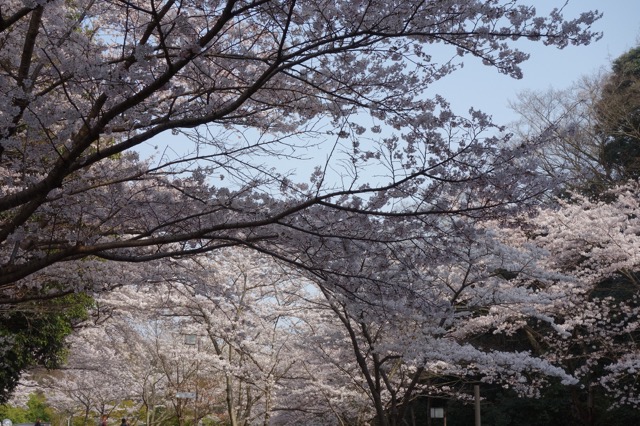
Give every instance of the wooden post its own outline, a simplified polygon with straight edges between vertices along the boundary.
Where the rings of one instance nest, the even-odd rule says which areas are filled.
[[[475,408],[475,426],[481,426],[481,419],[480,400],[480,390],[479,385],[474,385]]]

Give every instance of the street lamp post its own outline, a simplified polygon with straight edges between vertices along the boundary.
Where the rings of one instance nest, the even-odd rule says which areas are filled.
[[[196,361],[195,384],[195,390],[193,398],[194,400],[194,426],[197,426],[198,422],[198,386],[199,364],[199,360],[196,354]],[[184,334],[185,338],[184,343],[191,346],[196,346],[196,352],[199,353],[200,349],[200,342],[199,335],[195,334]]]

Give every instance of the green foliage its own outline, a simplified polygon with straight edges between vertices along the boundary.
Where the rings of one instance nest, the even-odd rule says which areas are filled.
[[[614,138],[604,146],[602,158],[604,163],[609,170],[616,170],[620,179],[631,178],[636,178],[640,177],[640,142],[635,138],[618,136]]]
[[[6,402],[17,384],[22,372],[29,368],[40,366],[50,369],[58,367],[64,359],[66,354],[65,338],[72,332],[74,325],[87,318],[87,309],[94,302],[89,296],[82,294],[74,294],[49,301],[45,300],[17,305],[15,309],[0,316],[0,339],[5,342],[1,352],[2,358],[0,372],[0,402]]]
[[[613,73],[607,81],[603,89],[601,98],[596,106],[599,124],[599,132],[604,138],[606,142],[601,153],[601,160],[611,177],[618,181],[630,179],[636,179],[640,177],[640,46],[622,55],[613,63]]]
[[[17,407],[5,404],[6,405],[0,405],[0,419],[10,419],[14,423],[34,423],[39,419],[45,422],[50,422],[54,414],[54,410],[47,404],[45,396],[39,393],[32,393],[29,397],[26,408],[22,407]]]
[[[635,77],[640,77],[640,46],[630,50],[616,59],[613,63],[612,69],[615,74],[620,76]]]
[[[28,421],[27,418],[28,417],[27,410],[23,408],[4,404],[5,405],[0,405],[0,420],[5,419],[10,419],[14,423],[24,423]]]
[[[27,411],[27,416],[30,422],[34,422],[39,419],[45,422],[50,422],[53,414],[53,410],[49,406],[44,395],[37,393],[31,394],[27,403],[28,410]]]

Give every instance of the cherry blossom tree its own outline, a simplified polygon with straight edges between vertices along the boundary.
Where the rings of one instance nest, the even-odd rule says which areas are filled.
[[[527,322],[526,329],[531,351],[563,369],[578,380],[577,386],[566,388],[572,402],[574,414],[580,424],[597,424],[599,413],[597,409],[598,399],[605,399],[605,410],[624,405],[638,407],[635,364],[638,357],[639,308],[638,301],[639,240],[637,213],[639,208],[638,183],[632,181],[609,190],[596,200],[586,196],[574,194],[567,200],[561,200],[556,208],[543,208],[537,217],[524,219],[519,226],[510,227],[509,242],[511,246],[533,245],[539,248],[546,269],[566,277],[549,289],[559,295],[546,311],[548,316],[555,318],[555,331],[547,323],[531,317]]]
[[[180,282],[173,286],[170,292],[173,296],[163,306],[171,308],[175,316],[186,320],[181,331],[197,338],[199,351],[206,349],[200,345],[206,345],[211,358],[205,367],[217,373],[224,398],[228,422],[233,425],[268,423],[275,398],[275,386],[286,376],[298,357],[293,352],[290,341],[294,339],[293,332],[295,319],[301,309],[299,303],[304,293],[300,282],[287,279],[284,271],[272,262],[267,262],[264,256],[253,256],[245,250],[223,250],[208,261],[203,261],[200,275],[190,267]]]
[[[442,379],[498,383],[515,389],[523,395],[537,396],[549,377],[559,378],[565,384],[586,383],[595,372],[612,390],[620,377],[633,377],[634,365],[636,316],[635,299],[602,299],[604,281],[619,274],[634,281],[635,233],[636,189],[619,191],[615,205],[584,200],[567,202],[562,210],[544,210],[537,219],[516,217],[514,222],[485,222],[481,226],[473,221],[438,221],[439,227],[428,228],[430,235],[422,240],[411,239],[411,247],[422,244],[420,251],[410,250],[407,245],[386,243],[393,250],[377,251],[372,239],[360,242],[324,241],[323,247],[305,247],[316,261],[326,266],[310,278],[317,281],[325,299],[316,301],[326,314],[331,310],[340,323],[325,322],[323,327],[314,327],[304,341],[321,357],[320,365],[333,369],[334,378],[349,378],[341,387],[356,389],[368,397],[378,413],[364,410],[359,413],[389,424],[403,418],[402,412],[414,394],[440,395],[457,392]],[[593,241],[588,247],[597,247],[588,270],[576,269],[576,261],[584,260],[584,239],[593,233]],[[625,383],[617,389],[626,393],[622,400],[630,400],[634,391]],[[370,230],[377,234],[401,232],[386,226]],[[620,358],[620,371],[608,364],[611,357]],[[316,408],[314,399],[308,405],[310,418]],[[624,241],[630,242],[623,254],[618,253]],[[375,257],[381,253],[393,253],[394,257]],[[612,262],[617,255],[625,264]],[[576,346],[587,349],[576,354]],[[588,348],[597,344],[598,350]]]
[[[477,336],[488,335],[510,336],[524,332],[531,318],[544,322],[559,338],[568,333],[556,320],[557,306],[573,289],[572,278],[549,266],[545,251],[533,245],[514,244],[511,229],[500,230],[500,221],[479,222],[474,218],[421,220],[404,220],[401,224],[390,221],[379,227],[369,227],[367,238],[346,241],[325,239],[322,246],[304,246],[298,257],[310,256],[304,263],[318,262],[318,269],[306,269],[308,278],[317,283],[326,307],[338,321],[328,336],[315,332],[307,341],[319,341],[320,353],[341,354],[335,358],[354,386],[366,395],[375,411],[368,414],[384,425],[400,424],[412,399],[419,394],[439,396],[456,394],[457,389],[444,381],[501,383],[525,395],[534,395],[550,376],[568,384],[576,381],[553,361],[529,352],[524,348],[500,346]],[[386,236],[415,235],[420,228],[423,238],[414,237],[401,242]]]
[[[71,356],[65,368],[52,374],[43,382],[52,405],[75,416],[84,415],[86,425],[96,414],[129,414],[145,413],[149,423],[153,423],[157,406],[174,414],[179,425],[205,418],[223,419],[233,425],[268,424],[271,416],[284,406],[297,411],[307,407],[292,405],[284,382],[311,381],[314,373],[302,367],[311,350],[302,351],[304,344],[299,328],[313,322],[305,312],[306,284],[264,256],[238,249],[226,249],[194,259],[172,262],[171,273],[158,274],[154,285],[144,282],[121,287],[98,296],[94,322],[84,327],[71,338]],[[192,394],[188,399],[179,396]]]
[[[548,141],[540,146],[546,173],[566,178],[564,199],[554,208],[545,208],[535,220],[521,219],[521,224],[526,223],[522,241],[538,245],[549,252],[554,261],[549,267],[573,277],[573,288],[553,316],[567,326],[568,335],[559,340],[546,334],[546,327],[535,326],[529,331],[533,350],[560,365],[580,380],[580,386],[565,389],[576,417],[575,421],[581,424],[594,424],[612,413],[635,407],[634,360],[637,356],[637,260],[634,253],[637,248],[635,217],[638,203],[633,194],[637,185],[637,70],[637,47],[613,61],[612,71],[585,78],[568,90],[523,94],[515,106],[522,116],[519,139],[544,134]],[[600,202],[588,197],[598,197]]]
[[[547,17],[537,16],[535,7],[514,1],[326,1],[322,0],[132,1],[9,1],[2,4],[0,23],[0,87],[2,91],[0,123],[1,226],[0,303],[14,303],[43,295],[62,294],[97,284],[84,276],[103,260],[139,262],[181,254],[194,254],[241,243],[268,251],[289,220],[305,212],[350,211],[354,214],[381,214],[399,206],[403,198],[415,200],[405,214],[434,214],[472,211],[522,201],[544,190],[538,183],[508,185],[525,165],[507,160],[522,153],[500,146],[500,140],[482,135],[492,127],[486,116],[474,111],[467,120],[453,115],[443,97],[426,98],[423,93],[430,83],[454,71],[458,64],[450,56],[476,57],[505,74],[522,77],[518,64],[528,58],[510,40],[541,40],[547,45],[588,44],[594,35],[589,28],[599,15],[590,11],[568,21],[557,8]],[[141,163],[130,150],[168,131],[189,136],[191,154]],[[309,155],[310,141],[324,147],[328,160],[313,173],[309,183],[296,184],[291,173],[267,165],[267,159],[297,159]],[[439,60],[429,52],[435,42],[451,47],[451,55]],[[384,167],[373,181],[367,165]],[[229,188],[214,185],[213,177],[225,177]],[[305,226],[306,233],[317,234],[318,230]],[[328,228],[322,234],[338,234]]]
[[[431,83],[455,71],[465,55],[519,79],[519,64],[528,57],[514,45],[518,39],[541,40],[547,45],[588,44],[596,35],[589,29],[599,13],[590,11],[567,21],[559,8],[542,18],[526,1],[327,1],[323,0],[131,1],[58,0],[21,2],[11,0],[0,6],[0,180],[0,305],[9,305],[86,290],[102,292],[134,283],[180,292],[178,284],[197,289],[198,274],[190,268],[188,284],[182,258],[242,245],[297,268],[319,285],[329,306],[345,328],[354,353],[368,354],[356,363],[361,387],[373,401],[378,418],[394,417],[415,390],[422,371],[447,355],[441,371],[474,370],[488,377],[508,376],[517,384],[526,370],[566,377],[547,362],[522,354],[490,354],[465,343],[464,316],[456,317],[456,307],[517,304],[516,316],[538,296],[524,284],[506,286],[491,267],[480,274],[492,292],[483,293],[459,276],[444,279],[437,267],[454,267],[455,247],[450,254],[437,243],[458,244],[461,233],[450,231],[449,221],[480,219],[514,213],[549,188],[546,180],[533,175],[538,160],[529,154],[535,141],[517,146],[500,135],[488,116],[472,109],[466,118],[452,113],[444,97],[424,95]],[[198,290],[179,308],[194,322],[192,332],[206,336],[213,351],[193,354],[194,364],[184,365],[187,375],[169,376],[181,355],[155,360],[165,371],[166,389],[177,390],[183,382],[193,383],[192,366],[200,373],[200,356],[212,355],[206,366],[251,393],[225,389],[229,419],[271,415],[271,398],[290,365],[281,355],[280,317],[250,311],[265,301],[245,305],[220,293],[222,285],[209,295]],[[135,151],[171,131],[171,148],[188,153],[140,161]],[[150,408],[157,403],[132,397],[151,394],[142,388],[89,404],[104,412],[126,397]],[[409,343],[411,332],[421,333],[434,350],[425,358],[417,354],[424,346],[408,345],[402,364],[395,364],[399,342]],[[301,179],[292,163],[319,153],[327,159]],[[375,318],[377,312],[411,326],[394,341],[382,343],[372,336],[394,336],[396,326]],[[143,367],[120,379],[138,384],[157,380],[142,377]],[[116,357],[126,353],[117,333],[107,336]],[[474,324],[513,318],[499,309]],[[451,50],[440,59],[430,48],[438,42]],[[226,323],[208,311],[212,303],[228,316]],[[390,365],[401,365],[400,374],[390,379]],[[483,368],[497,358],[502,359],[497,369]],[[483,309],[462,308],[469,318]],[[357,408],[362,400],[353,394],[348,396]],[[326,393],[330,406],[335,407],[335,394]],[[252,287],[251,297],[267,297]],[[468,363],[477,358],[485,361],[472,368]],[[400,306],[407,301],[415,301],[408,311]],[[176,414],[184,407],[176,400]]]
[[[551,401],[562,401],[560,411],[568,413],[567,424],[593,425],[598,424],[628,424],[638,421],[637,401],[638,313],[638,266],[637,181],[604,192],[599,201],[573,193],[570,199],[560,201],[560,206],[543,208],[536,217],[519,217],[496,228],[512,253],[514,248],[535,253],[533,258],[548,279],[531,281],[528,288],[537,294],[538,302],[531,311],[521,310],[521,315],[507,315],[485,327],[480,322],[477,334],[471,329],[479,324],[470,321],[462,326],[475,346],[493,350],[524,351],[563,370],[576,381],[562,384],[548,374],[546,379],[553,387],[534,388],[499,400],[495,409],[499,416],[513,415],[504,407],[525,407],[530,410],[547,409],[543,406]],[[516,267],[496,270],[510,282],[522,274]],[[522,395],[537,398],[542,395],[545,402],[520,398]],[[488,309],[495,312],[505,307],[498,303]]]
[[[632,339],[637,323],[637,309],[632,301],[597,298],[598,286],[613,275],[635,276],[637,189],[633,185],[616,191],[615,204],[573,199],[558,210],[543,210],[537,218],[477,222],[476,218],[390,221],[379,227],[367,226],[367,217],[332,217],[346,228],[368,229],[370,239],[324,238],[320,247],[315,239],[299,237],[298,252],[289,251],[287,258],[297,257],[306,268],[280,273],[281,265],[234,250],[219,251],[214,258],[163,261],[164,275],[157,274],[155,286],[126,287],[101,297],[111,309],[100,308],[113,317],[119,308],[132,320],[151,312],[162,313],[174,328],[173,336],[198,335],[206,353],[191,348],[186,366],[182,350],[171,355],[171,345],[184,348],[182,340],[133,351],[137,353],[156,353],[157,361],[145,360],[142,365],[162,366],[166,388],[177,389],[170,379],[180,361],[184,372],[200,368],[201,377],[217,377],[220,383],[232,384],[211,392],[235,411],[235,422],[260,422],[270,418],[281,424],[332,424],[337,419],[354,422],[375,419],[387,425],[399,421],[412,397],[418,394],[442,395],[456,392],[438,378],[499,383],[534,397],[549,376],[568,383],[591,382],[597,372],[600,385],[619,395],[621,403],[633,403],[628,384],[613,386],[621,378],[633,375],[635,347]],[[522,333],[538,343],[530,352],[502,346],[482,336],[511,336]],[[403,228],[420,227],[424,238],[398,241]],[[302,291],[309,282],[317,282],[319,293],[306,294]],[[576,346],[597,345],[598,349],[575,353]],[[205,415],[207,407],[199,404],[198,412]],[[205,395],[205,381],[197,385]],[[604,362],[615,356],[618,362]],[[139,375],[132,382],[143,383]]]
[[[124,417],[138,411],[143,402],[141,389],[154,371],[147,368],[150,363],[147,351],[137,333],[120,323],[111,320],[92,326],[86,325],[69,339],[69,357],[65,366],[48,374],[43,376],[42,372],[36,372],[35,376],[40,384],[39,388],[44,389],[49,403],[58,410],[65,413],[70,417],[82,418],[83,425],[94,424],[101,415]],[[112,312],[117,317],[118,313]]]

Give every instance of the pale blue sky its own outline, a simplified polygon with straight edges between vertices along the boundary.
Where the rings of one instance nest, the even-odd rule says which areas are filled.
[[[603,68],[609,71],[611,61],[640,43],[640,0],[571,0],[565,9],[565,18],[577,17],[580,12],[597,9],[605,14],[594,26],[594,30],[603,32],[603,38],[586,46],[569,46],[561,50],[538,43],[525,42],[521,45],[521,49],[532,55],[523,65],[524,79],[515,80],[479,63],[474,57],[464,57],[464,68],[438,82],[431,90],[442,95],[449,100],[457,113],[464,114],[471,105],[492,115],[498,124],[505,124],[516,119],[508,106],[508,101],[516,99],[517,93],[527,90],[543,91],[551,87],[559,89],[566,88],[583,76],[592,74]],[[555,7],[562,6],[564,0],[537,0],[533,2],[541,13]]]

